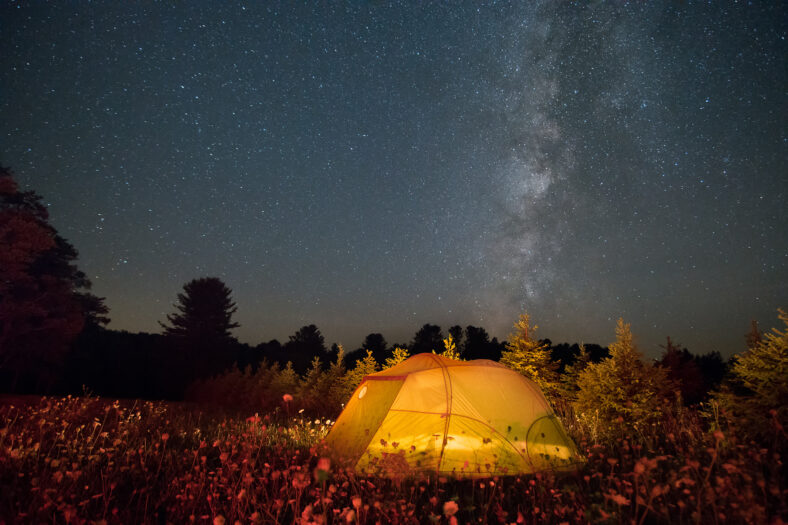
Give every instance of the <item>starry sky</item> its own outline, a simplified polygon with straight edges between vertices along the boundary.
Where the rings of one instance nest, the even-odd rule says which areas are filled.
[[[304,324],[316,324],[329,342],[357,348],[366,334],[380,331],[389,342],[407,343],[423,323],[476,325],[503,339],[525,308],[539,327],[538,336],[558,341],[610,344],[618,316],[629,322],[643,353],[656,358],[667,335],[695,353],[742,351],[751,318],[765,329],[777,325],[777,307],[788,308],[788,177],[786,7],[784,2],[503,2],[425,3],[231,2],[0,2],[0,163],[13,169],[21,186],[43,195],[56,229],[80,251],[79,265],[110,308],[111,328],[157,332],[185,282],[200,276],[218,276],[234,291],[239,340],[252,343],[286,338]]]

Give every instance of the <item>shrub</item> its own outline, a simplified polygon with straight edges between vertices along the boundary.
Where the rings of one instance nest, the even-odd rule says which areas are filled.
[[[531,327],[528,313],[522,315],[514,325],[515,331],[510,335],[506,348],[501,357],[500,363],[534,381],[548,398],[555,396],[559,389],[559,378],[557,372],[557,364],[551,360],[551,353],[548,345],[535,339],[534,336],[537,326]]]

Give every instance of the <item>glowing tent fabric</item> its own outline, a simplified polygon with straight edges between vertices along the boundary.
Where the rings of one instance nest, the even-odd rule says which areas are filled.
[[[336,456],[353,462],[357,472],[389,476],[400,476],[421,472],[447,474],[462,477],[481,477],[527,473],[546,470],[573,470],[581,460],[574,445],[537,386],[531,381],[498,363],[489,360],[457,361],[433,354],[418,354],[391,368],[365,377],[350,399],[326,438],[326,443]]]

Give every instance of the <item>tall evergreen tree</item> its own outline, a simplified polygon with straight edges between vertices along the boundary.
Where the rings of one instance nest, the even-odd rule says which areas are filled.
[[[319,357],[321,363],[325,364],[328,359],[324,338],[319,329],[313,324],[301,328],[294,334],[289,337],[289,341],[284,346],[284,350],[288,360],[292,362],[294,370],[299,374],[304,374],[309,367],[311,362],[314,357]]]
[[[531,327],[529,315],[525,312],[514,325],[515,330],[510,336],[506,348],[501,357],[500,363],[516,371],[535,382],[546,396],[550,397],[556,394],[559,388],[559,378],[557,372],[557,364],[552,362],[550,350],[548,345],[535,339],[536,326]]]
[[[785,449],[788,442],[788,385],[788,312],[779,309],[779,319],[784,323],[784,330],[773,329],[761,337],[749,350],[739,355],[732,366],[731,379],[725,387],[715,394],[715,399],[727,416],[741,433],[748,437],[765,439],[783,444],[781,448]]]
[[[41,391],[50,388],[60,375],[63,362],[72,342],[86,324],[97,325],[109,322],[105,316],[108,311],[102,300],[89,293],[91,283],[76,266],[77,252],[49,223],[48,213],[39,196],[33,191],[20,192],[10,170],[0,166],[0,280],[0,382],[9,390]]]
[[[237,342],[230,331],[240,325],[231,319],[237,308],[231,297],[231,290],[217,277],[205,277],[192,280],[184,285],[184,292],[177,294],[176,313],[167,315],[168,325],[160,323],[165,330],[165,335],[171,342],[177,354],[175,366],[182,367],[183,377],[186,384],[192,380],[218,374],[233,364],[236,359],[235,353]]]
[[[616,329],[616,341],[609,347],[610,357],[598,363],[588,364],[580,374],[578,381],[579,390],[575,407],[580,413],[597,414],[601,421],[609,425],[619,420],[624,425],[630,428],[641,428],[658,417],[663,399],[672,389],[664,369],[645,363],[633,340],[630,325],[619,318]]]

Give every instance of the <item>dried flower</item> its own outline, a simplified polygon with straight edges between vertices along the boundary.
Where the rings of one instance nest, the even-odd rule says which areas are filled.
[[[455,501],[449,500],[444,503],[443,508],[443,512],[445,516],[450,517],[454,515],[458,510],[458,505]]]

